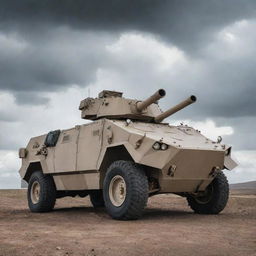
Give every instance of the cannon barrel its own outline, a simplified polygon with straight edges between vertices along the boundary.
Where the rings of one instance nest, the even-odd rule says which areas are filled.
[[[145,100],[140,102],[137,102],[136,106],[137,110],[138,111],[140,112],[146,108],[153,103],[154,103],[161,98],[165,96],[166,93],[164,89],[160,89],[151,96]]]
[[[181,102],[175,106],[164,112],[154,118],[155,122],[158,123],[162,122],[165,118],[173,114],[189,105],[195,102],[196,100],[196,96],[193,95],[191,96],[185,100]]]

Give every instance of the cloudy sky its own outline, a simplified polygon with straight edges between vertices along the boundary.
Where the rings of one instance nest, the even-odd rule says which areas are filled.
[[[110,1],[58,0],[38,1],[34,0],[14,1],[2,0],[0,12],[0,188],[16,188],[20,186],[18,172],[20,161],[17,156],[17,149],[26,145],[30,137],[42,134],[58,128],[68,128],[86,121],[80,119],[78,108],[80,100],[88,96],[96,96],[103,89],[123,91],[125,96],[142,100],[159,88],[166,89],[167,95],[160,103],[161,108],[165,109],[177,103],[193,93],[198,97],[198,102],[168,119],[171,124],[185,123],[193,126],[212,139],[216,139],[219,134],[223,137],[224,143],[233,145],[233,155],[240,165],[233,171],[226,173],[231,183],[256,180],[256,99],[256,0],[250,0],[162,0],[114,0]]]

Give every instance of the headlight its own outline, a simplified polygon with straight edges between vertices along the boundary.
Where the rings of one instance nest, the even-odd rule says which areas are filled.
[[[164,143],[155,142],[152,147],[154,150],[167,150],[168,149],[168,145]]]
[[[168,145],[164,143],[162,144],[161,145],[161,150],[167,150],[168,149]]]
[[[161,146],[159,142],[155,142],[152,147],[154,148],[152,149],[158,150],[162,147]]]

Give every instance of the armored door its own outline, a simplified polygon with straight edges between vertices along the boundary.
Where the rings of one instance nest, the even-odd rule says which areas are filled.
[[[99,120],[89,124],[80,126],[80,129],[78,141],[77,162],[77,171],[81,171],[96,170],[97,163],[101,149],[102,135],[102,125],[103,121]]]
[[[76,163],[77,147],[77,143],[79,131],[79,125],[78,127],[67,130],[62,131],[59,138],[58,142],[55,148],[54,157],[54,166],[55,172],[71,172],[76,170]]]

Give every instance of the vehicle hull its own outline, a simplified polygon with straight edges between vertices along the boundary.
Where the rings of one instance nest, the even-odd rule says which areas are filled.
[[[122,120],[101,119],[88,124],[77,126],[73,128],[61,131],[57,142],[54,147],[45,147],[44,142],[47,135],[38,136],[31,139],[26,148],[26,157],[22,157],[22,165],[20,171],[21,178],[28,179],[29,173],[37,168],[41,168],[43,173],[52,175],[55,183],[56,189],[61,191],[76,190],[87,190],[102,189],[103,179],[108,167],[113,161],[120,160],[124,160],[133,161],[143,166],[149,178],[155,179],[158,183],[156,192],[163,193],[174,193],[203,191],[212,181],[217,173],[224,168],[233,169],[234,163],[230,156],[230,147],[212,141],[203,136],[199,131],[187,126],[172,126],[165,124],[157,124],[141,122],[129,122]],[[164,143],[169,147],[165,150],[156,150],[152,147],[155,142]],[[232,168],[225,165],[225,159],[229,157],[229,164]],[[225,155],[228,149],[229,156]]]

